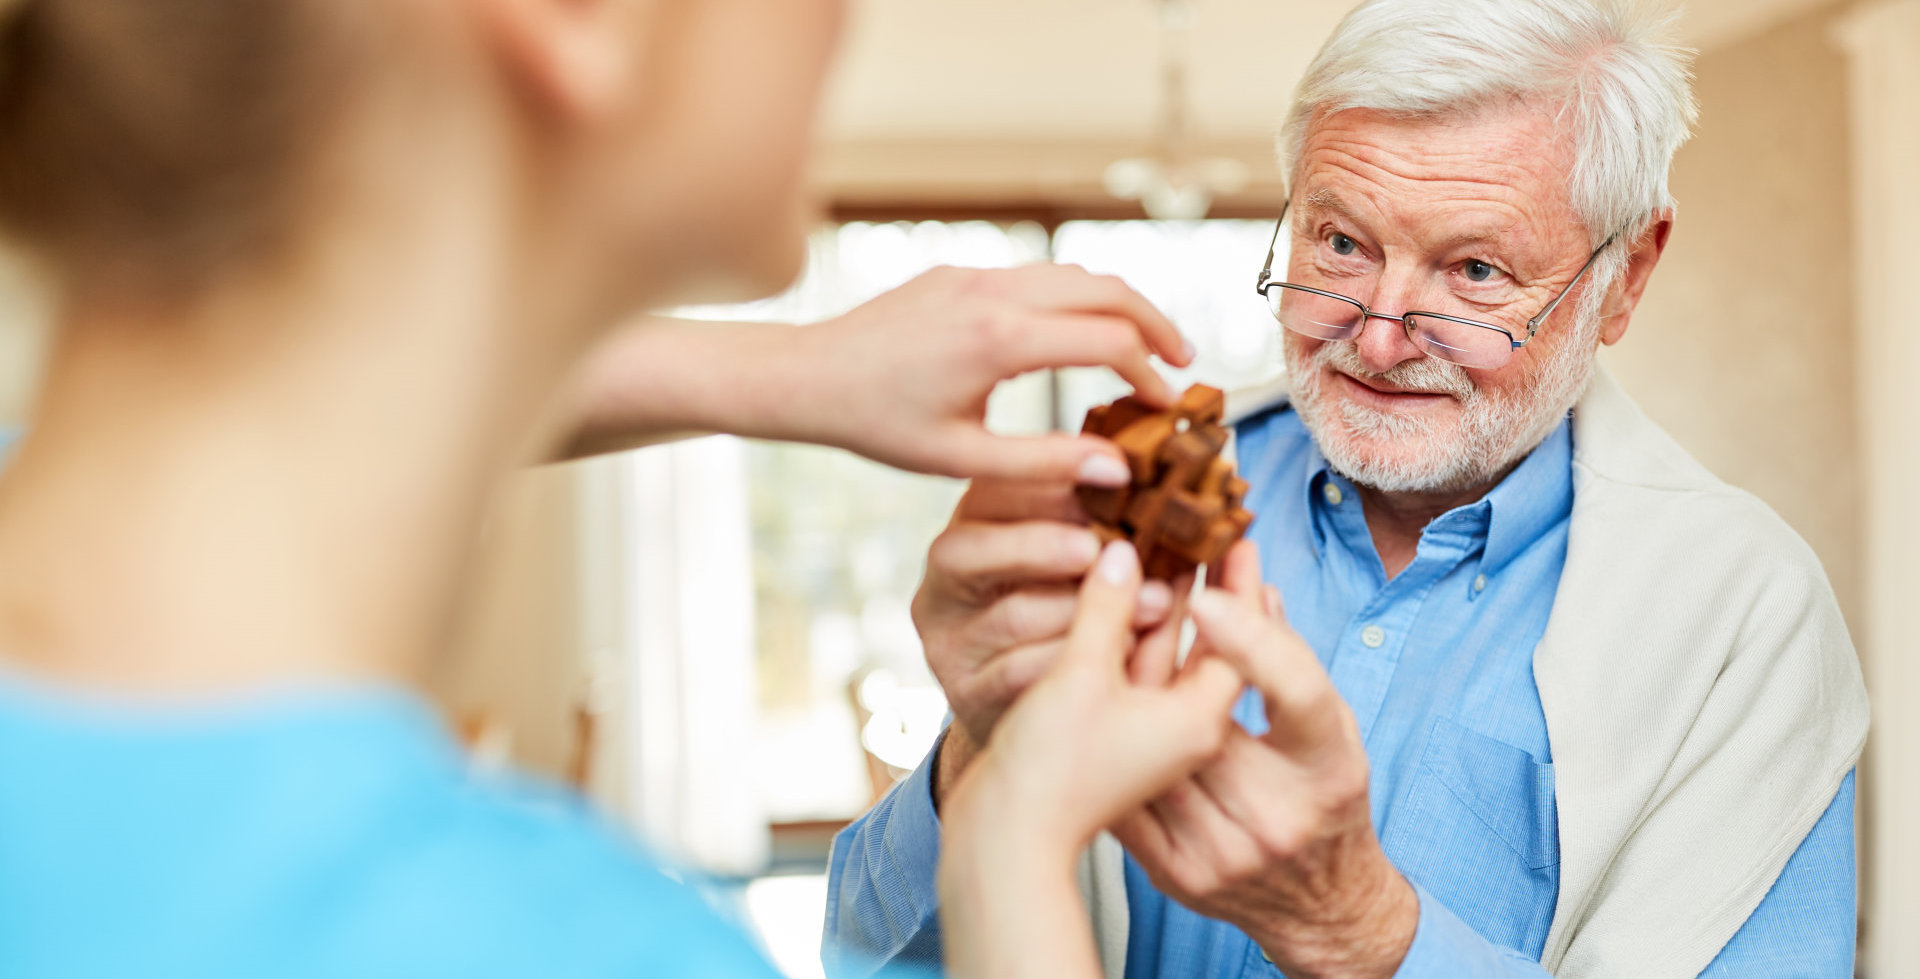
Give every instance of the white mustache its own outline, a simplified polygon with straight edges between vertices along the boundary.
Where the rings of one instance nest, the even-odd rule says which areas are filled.
[[[1312,355],[1316,367],[1331,368],[1359,380],[1375,379],[1387,386],[1411,393],[1447,395],[1469,405],[1478,393],[1463,368],[1428,357],[1402,363],[1385,372],[1374,372],[1366,367],[1352,341],[1326,342]]]

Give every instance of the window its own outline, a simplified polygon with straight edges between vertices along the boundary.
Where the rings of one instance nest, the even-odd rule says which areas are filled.
[[[637,757],[659,759],[661,739],[647,734],[659,714],[680,728],[664,739],[683,755],[700,755],[699,744],[727,744],[694,765],[642,765],[632,784],[637,811],[666,796],[682,795],[675,819],[641,821],[694,859],[743,881],[742,904],[778,964],[794,975],[817,975],[826,847],[833,834],[922,759],[944,722],[945,702],[926,668],[908,609],[930,546],[965,487],[957,481],[900,473],[831,449],[715,440],[708,447],[679,446],[639,453],[642,458],[705,453],[727,461],[688,462],[711,478],[741,485],[682,484],[682,493],[632,498],[634,507],[675,507],[666,523],[677,540],[710,540],[697,525],[717,518],[708,503],[728,499],[749,543],[729,572],[716,564],[707,543],[697,569],[684,569],[677,608],[752,624],[732,656],[718,647],[650,650],[678,661],[674,671],[639,669]],[[1049,232],[1038,223],[843,223],[815,234],[804,278],[785,294],[756,304],[682,311],[706,318],[811,322],[837,315],[940,264],[1000,267],[1054,259],[1121,276],[1171,316],[1197,345],[1197,364],[1168,374],[1177,386],[1199,380],[1229,388],[1271,379],[1280,368],[1278,331],[1252,285],[1272,229],[1267,221],[1070,221]],[[1033,374],[1002,386],[988,407],[994,429],[1015,434],[1075,428],[1087,408],[1124,393],[1125,385],[1105,369]],[[758,692],[746,707],[685,709],[687,702],[719,703],[698,695],[700,671],[734,672],[749,657]],[[717,829],[753,839],[704,849],[723,858],[703,860],[699,836]],[[675,698],[647,696],[648,676],[669,676]],[[638,535],[629,542],[658,556],[662,537]],[[752,584],[716,582],[730,574]]]

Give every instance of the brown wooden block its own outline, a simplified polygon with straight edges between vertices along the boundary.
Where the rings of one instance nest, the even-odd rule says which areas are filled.
[[[1114,412],[1114,405],[1101,405],[1087,411],[1087,420],[1081,423],[1081,435],[1086,436],[1104,436],[1106,432],[1106,418]]]
[[[1221,429],[1189,429],[1173,435],[1162,450],[1162,457],[1169,469],[1163,478],[1163,484],[1189,490],[1197,486],[1211,464],[1216,461],[1225,443],[1225,436]]]
[[[1215,457],[1210,463],[1205,474],[1193,488],[1194,492],[1202,496],[1223,496],[1228,479],[1233,478],[1233,466],[1225,460]]]
[[[1087,424],[1083,426],[1083,433],[1111,437],[1140,419],[1157,413],[1136,398],[1129,396],[1107,405],[1090,410]]]
[[[1169,495],[1168,490],[1156,486],[1136,492],[1128,504],[1123,523],[1132,529],[1137,539],[1141,533],[1146,533],[1149,539],[1157,539],[1159,526]]]
[[[1136,420],[1111,437],[1127,458],[1133,470],[1133,480],[1137,484],[1157,482],[1161,451],[1166,442],[1174,433],[1176,419],[1167,415],[1155,415]]]
[[[1222,513],[1222,508],[1218,500],[1209,500],[1188,492],[1173,492],[1166,498],[1158,525],[1160,539],[1163,544],[1176,548],[1190,558],[1195,558],[1195,551],[1207,539],[1209,530]]]
[[[1123,521],[1130,492],[1127,487],[1107,487],[1081,486],[1076,488],[1076,495],[1088,517],[1096,524],[1118,525]]]
[[[1175,412],[1196,424],[1215,425],[1221,422],[1224,416],[1224,393],[1219,389],[1204,385],[1195,385],[1188,388],[1176,405]]]
[[[1221,456],[1229,434],[1220,424],[1225,399],[1219,390],[1197,385],[1185,392],[1174,409],[1156,412],[1130,397],[1090,411],[1082,431],[1112,439],[1127,458],[1134,480],[1129,488],[1080,487],[1078,494],[1102,542],[1126,538],[1137,547],[1147,576],[1167,581],[1219,560],[1231,543],[1241,538],[1253,517],[1243,507],[1247,486]]]
[[[1244,479],[1235,475],[1229,477],[1224,483],[1221,490],[1221,495],[1230,509],[1238,509],[1243,506],[1245,497],[1250,487]]]
[[[1170,550],[1160,550],[1144,563],[1143,572],[1145,577],[1153,580],[1172,581],[1186,574],[1191,574],[1195,569],[1195,564]]]

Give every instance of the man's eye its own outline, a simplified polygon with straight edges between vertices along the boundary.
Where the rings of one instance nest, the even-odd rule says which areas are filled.
[[[1499,274],[1499,270],[1486,262],[1478,260],[1469,260],[1464,265],[1462,271],[1469,280],[1475,282],[1487,282]]]
[[[1357,243],[1345,234],[1333,233],[1329,239],[1330,246],[1338,255],[1347,256],[1354,254],[1357,250]]]

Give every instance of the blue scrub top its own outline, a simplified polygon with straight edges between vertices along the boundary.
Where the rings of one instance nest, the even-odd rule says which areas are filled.
[[[555,976],[772,977],[776,974],[747,940],[570,793],[524,780],[476,777],[430,708],[408,693],[379,689],[310,690],[197,707],[135,705],[92,700],[0,675],[0,976],[70,979],[274,977],[500,977]]]

